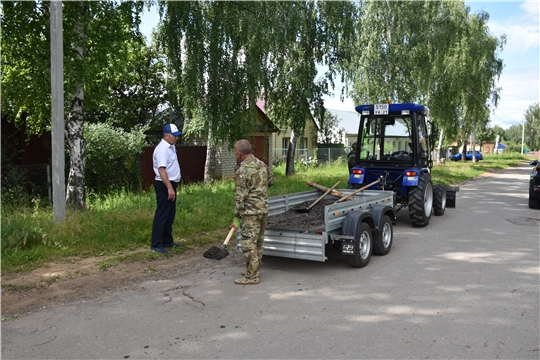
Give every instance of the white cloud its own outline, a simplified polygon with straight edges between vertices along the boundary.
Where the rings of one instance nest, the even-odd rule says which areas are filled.
[[[491,121],[492,125],[497,125],[506,128],[514,124],[521,124],[525,119],[524,114],[528,107],[534,103],[539,101],[539,69],[518,69],[513,71],[503,72],[501,76],[498,86],[502,87],[501,94],[501,98],[498,107],[491,116]]]
[[[540,3],[537,1],[527,1],[529,2],[524,2],[518,6],[525,11],[525,15],[524,13],[523,17],[530,17],[532,22],[536,22],[537,23],[539,22],[540,10]]]
[[[538,48],[540,44],[539,21],[539,2],[525,2],[519,5],[524,12],[516,16],[510,17],[502,21],[495,21],[490,18],[488,25],[492,33],[496,36],[500,36],[504,34],[507,36],[507,42],[503,52],[508,53],[523,54],[529,50]]]
[[[539,20],[539,1],[534,2],[523,2],[517,6],[522,12],[517,15],[497,22],[490,19],[489,24],[490,30],[497,36],[507,34],[507,42],[501,55],[505,65],[498,86],[502,87],[500,101],[498,107],[491,116],[492,124],[507,128],[512,125],[521,123],[525,120],[524,113],[533,102],[539,102],[539,76],[538,49],[540,45]]]

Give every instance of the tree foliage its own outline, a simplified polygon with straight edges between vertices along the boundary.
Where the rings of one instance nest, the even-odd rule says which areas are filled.
[[[530,150],[540,150],[540,108],[539,103],[534,103],[526,110],[525,115],[526,122],[525,123],[525,143],[529,146]]]
[[[521,144],[522,140],[522,125],[518,124],[517,125],[513,125],[509,127],[509,128],[505,130],[504,139],[509,142],[516,144]]]
[[[106,79],[125,73],[129,50],[128,44],[141,46],[143,38],[138,29],[144,2],[90,1],[92,2],[70,1],[63,3],[63,36],[64,48],[65,136],[70,156],[70,162],[66,198],[67,204],[77,209],[84,206],[85,157],[86,145],[83,132],[83,126],[87,116],[85,102],[89,102],[89,113],[106,113],[108,90]],[[49,21],[50,15],[49,2],[39,1],[2,1],[2,37],[1,41],[2,73],[2,114],[19,127],[24,127],[27,135],[40,134],[51,128],[50,65],[50,36]]]
[[[357,26],[358,40],[354,60],[347,69],[347,78],[352,84],[350,91],[355,103],[376,103],[385,102],[389,99],[395,102],[422,102],[430,108],[433,119],[438,122],[446,137],[453,138],[460,133],[466,139],[475,126],[483,129],[487,123],[490,105],[496,106],[498,99],[498,90],[495,83],[502,70],[502,62],[497,56],[505,40],[495,38],[488,33],[486,13],[471,14],[461,1],[442,2],[430,1],[367,1],[362,4],[360,19]]]
[[[342,140],[345,133],[345,129],[339,126],[339,121],[336,115],[326,111],[324,115],[323,120],[320,124],[320,128],[318,136],[318,145],[340,144]]]
[[[160,42],[166,50],[174,90],[178,105],[183,108],[186,120],[184,129],[186,134],[207,135],[210,147],[221,141],[227,141],[230,147],[238,139],[246,137],[254,132],[256,100],[262,97],[266,102],[266,107],[276,125],[281,128],[291,128],[295,136],[302,136],[306,121],[312,116],[322,118],[323,110],[322,95],[328,92],[328,84],[332,82],[340,59],[346,58],[345,39],[354,34],[346,29],[351,29],[354,21],[355,7],[351,2],[318,2],[306,1],[284,2],[236,2],[200,1],[195,2],[169,2],[161,3],[162,26],[159,33]],[[322,78],[317,81],[317,64],[326,64],[329,70]],[[288,151],[294,154],[294,144]]]
[[[153,119],[157,116],[167,103],[168,95],[165,78],[166,72],[164,58],[155,47],[135,42],[128,42],[118,51],[125,52],[120,56],[109,59],[116,70],[112,71],[108,68],[103,69],[95,75],[96,81],[89,84],[90,92],[93,96],[88,96],[85,102],[85,113],[86,121],[93,123],[106,123],[116,127],[120,127],[126,131],[138,126],[145,126],[151,124]],[[161,131],[162,124],[158,126]]]

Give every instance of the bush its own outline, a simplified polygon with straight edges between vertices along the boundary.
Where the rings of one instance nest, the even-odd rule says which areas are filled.
[[[85,124],[86,156],[86,164],[85,185],[90,192],[107,193],[111,191],[123,189],[136,190],[141,189],[142,173],[141,156],[143,147],[147,145],[145,133],[148,127],[139,127],[130,132],[126,132],[122,129],[103,123],[97,124]]]

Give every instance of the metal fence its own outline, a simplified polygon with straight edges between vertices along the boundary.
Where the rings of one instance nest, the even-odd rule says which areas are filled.
[[[329,165],[341,160],[345,160],[349,150],[348,148],[336,147],[330,148],[303,148],[295,149],[295,153],[294,160],[307,165],[313,165],[317,166],[324,165]],[[288,148],[273,148],[273,164],[278,165],[286,161]]]

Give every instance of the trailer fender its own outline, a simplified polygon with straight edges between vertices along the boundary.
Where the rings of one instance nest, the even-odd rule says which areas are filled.
[[[373,242],[373,253],[377,255],[385,255],[389,252],[393,242],[393,227],[396,223],[396,217],[392,206],[382,204],[373,206],[370,211],[374,218],[375,224],[375,232]]]
[[[395,213],[392,206],[383,204],[381,205],[375,205],[369,210],[370,212],[373,216],[375,224],[377,229],[380,227],[383,216],[386,215],[391,219],[393,225],[397,224],[396,223],[396,218]]]
[[[342,234],[347,235],[353,235],[359,223],[364,222],[368,223],[368,224],[372,230],[372,232],[375,231],[375,221],[372,213],[367,211],[361,210],[356,210],[358,211],[353,211],[346,215],[346,217],[343,223]]]

